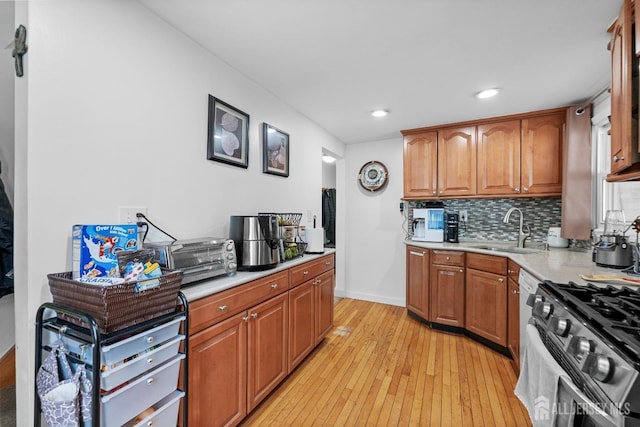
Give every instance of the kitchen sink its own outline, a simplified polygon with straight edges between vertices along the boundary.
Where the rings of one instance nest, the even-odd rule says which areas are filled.
[[[522,248],[507,246],[500,246],[488,245],[469,245],[469,247],[477,249],[487,250],[491,251],[521,254],[532,254],[541,252],[541,249],[527,248]]]

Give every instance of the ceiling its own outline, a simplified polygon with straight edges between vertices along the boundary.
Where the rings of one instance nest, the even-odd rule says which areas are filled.
[[[582,103],[608,87],[610,75],[607,29],[618,14],[623,0],[216,0],[140,0],[146,7],[250,79],[345,143],[356,143],[398,138],[400,130],[558,107]],[[503,89],[496,98],[477,100],[474,94],[489,86]],[[370,111],[380,108],[388,109],[391,113],[383,119],[371,118]]]

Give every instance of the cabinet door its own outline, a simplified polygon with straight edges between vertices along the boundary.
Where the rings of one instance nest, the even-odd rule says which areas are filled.
[[[521,171],[521,194],[548,194],[561,195],[562,191],[564,126],[566,117],[565,112],[534,117],[522,120]]]
[[[323,339],[333,326],[334,284],[334,270],[319,275],[314,281],[315,289],[315,343],[316,345]]]
[[[315,346],[315,325],[314,300],[315,300],[313,280],[309,280],[301,285],[289,291],[289,346],[288,371],[290,372],[312,351]]]
[[[519,314],[519,303],[520,305],[519,284],[510,278],[508,280],[507,312],[508,320],[507,322],[508,326],[507,337],[508,335],[507,345],[516,366],[519,371],[519,363],[520,359],[519,350],[520,344],[519,321],[520,323]]]
[[[249,413],[256,406],[287,376],[287,337],[288,315],[288,293],[283,293],[249,310],[248,330],[247,391],[247,409]]]
[[[247,334],[246,311],[205,329],[189,337],[188,410],[189,425],[198,426],[220,426],[237,425],[247,414],[246,362],[247,346]]]
[[[478,194],[487,195],[499,194],[504,195],[518,194],[520,190],[520,141],[521,137],[520,119],[501,122],[479,125],[478,130],[477,176]]]
[[[432,197],[436,196],[437,172],[437,132],[433,131],[414,135],[408,135],[404,137],[404,198],[417,198]]]
[[[466,310],[465,315],[466,329],[495,343],[507,347],[507,285],[505,276],[467,268],[466,275]]]
[[[611,173],[618,173],[632,165],[633,132],[632,125],[632,53],[631,43],[632,31],[631,25],[632,13],[632,0],[624,0],[619,17],[610,29],[611,37],[609,48],[611,52],[612,63],[611,88],[611,114],[610,118],[611,124],[610,130],[611,142]]]
[[[476,195],[476,126],[472,127],[448,128],[438,132],[438,195],[443,196],[451,196]]]
[[[429,250],[418,247],[407,246],[406,251],[406,302],[407,310],[421,317],[426,320],[429,320],[429,296],[428,292],[429,286]]]
[[[464,267],[456,266],[431,265],[431,279],[430,286],[431,300],[430,313],[432,322],[451,326],[464,327],[465,279]]]

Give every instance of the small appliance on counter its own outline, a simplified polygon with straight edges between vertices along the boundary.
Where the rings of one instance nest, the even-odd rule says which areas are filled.
[[[597,266],[622,269],[633,265],[633,250],[632,245],[628,243],[625,234],[628,229],[625,225],[623,212],[618,210],[607,211],[605,221],[604,232],[599,241],[594,245],[593,254],[593,260]]]
[[[208,237],[204,238],[158,242],[144,242],[145,249],[154,249],[154,260],[164,268],[183,271],[183,285],[206,279],[209,279],[224,275],[230,276],[235,274],[237,269],[236,251],[234,241],[229,239]]]
[[[445,216],[443,207],[430,207],[428,208],[417,208],[413,210],[413,235],[412,240],[417,241],[440,242],[444,242],[445,226]]]
[[[280,258],[279,252],[281,239],[280,236],[277,215],[260,215],[256,216],[230,216],[230,237],[235,244],[238,262],[238,270],[253,271],[265,270],[273,268],[278,265]]]
[[[445,241],[451,243],[459,243],[459,213],[446,213],[446,220]]]

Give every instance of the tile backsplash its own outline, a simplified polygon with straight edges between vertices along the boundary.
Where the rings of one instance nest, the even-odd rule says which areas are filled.
[[[531,228],[531,241],[545,243],[549,227],[559,227],[561,223],[561,197],[552,197],[540,198],[535,198],[487,199],[455,199],[441,200],[444,204],[445,212],[458,212],[466,209],[468,218],[466,223],[460,223],[459,234],[459,240],[477,239],[482,240],[517,240],[519,217],[517,213],[512,214],[510,224],[504,224],[502,221],[508,209],[512,207],[518,207],[524,214],[524,223]],[[412,208],[421,207],[421,202],[411,201],[409,205],[409,233],[412,234]]]

